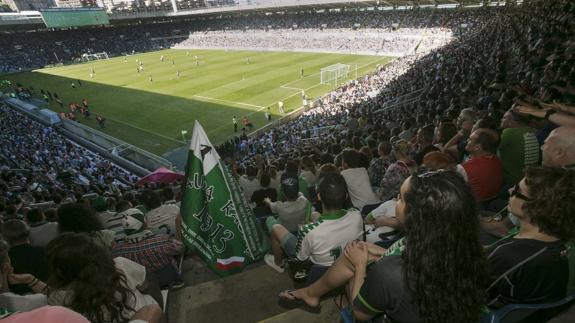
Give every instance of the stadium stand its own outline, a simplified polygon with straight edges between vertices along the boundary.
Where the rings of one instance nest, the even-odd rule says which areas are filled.
[[[299,213],[289,229],[302,228],[299,238],[285,230],[285,213],[276,222],[268,201],[257,205],[259,218],[267,217],[274,255],[265,256],[268,267],[259,267],[255,286],[267,274],[279,272],[303,259],[280,261],[283,252],[306,240],[306,253],[312,260],[330,253],[322,245],[328,221],[342,219],[318,196],[323,178],[344,178],[345,185],[332,184],[331,191],[346,190],[350,198],[336,207],[357,215],[352,205],[359,207],[367,226],[392,228],[395,235],[388,244],[354,241],[357,234],[338,242],[340,258],[315,262],[332,266],[318,280],[303,288],[279,293],[279,304],[288,310],[299,307],[310,312],[320,312],[321,296],[342,285],[347,286],[339,306],[359,320],[379,319],[388,322],[478,322],[484,312],[532,305],[527,317],[502,322],[573,322],[575,315],[571,296],[575,290],[575,255],[573,250],[575,201],[575,3],[567,0],[552,0],[448,11],[428,9],[378,12],[354,11],[303,13],[280,16],[259,14],[189,22],[56,31],[0,34],[4,50],[0,52],[0,72],[13,72],[77,59],[82,53],[105,51],[115,56],[173,46],[257,47],[263,49],[297,49],[303,46],[323,50],[387,50],[385,42],[366,42],[360,36],[343,45],[324,36],[331,33],[380,32],[388,34],[400,58],[359,79],[350,81],[319,100],[301,115],[244,136],[232,138],[217,148],[241,183],[247,197],[274,188],[279,199],[285,199],[284,188],[307,199],[316,212],[307,217]],[[166,307],[158,285],[180,287],[180,267],[174,257],[181,253],[181,239],[173,210],[179,207],[181,183],[134,185],[139,177],[61,135],[57,128],[45,126],[2,104],[0,111],[0,210],[6,242],[0,243],[0,314],[14,320],[44,305],[60,305],[80,313],[93,322],[161,321],[160,309]],[[44,247],[49,271],[44,281],[9,264],[12,253],[29,247],[31,230],[54,221],[62,232]],[[229,312],[227,320],[254,321],[280,313],[274,308],[237,316],[250,305]],[[160,240],[170,247],[159,247],[163,262],[149,259],[144,246],[146,238]],[[198,288],[197,300],[176,299],[171,302],[197,301],[207,307],[218,302],[208,289]],[[176,228],[171,238],[153,229],[152,221],[165,220]],[[270,290],[271,283],[255,292],[272,301],[281,290]],[[306,280],[306,269],[286,271],[297,281]],[[12,285],[22,285],[36,294],[18,295]],[[157,272],[169,267],[170,280]],[[193,321],[184,315],[172,320]],[[45,306],[56,315],[67,314]],[[405,40],[416,34],[418,42]],[[146,276],[146,267],[157,274]],[[292,240],[280,239],[278,231]],[[137,244],[142,250],[129,250]]]

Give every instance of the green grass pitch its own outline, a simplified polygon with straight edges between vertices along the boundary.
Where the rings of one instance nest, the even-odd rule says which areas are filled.
[[[237,116],[241,129],[241,118],[246,115],[257,129],[267,124],[264,115],[266,108],[271,107],[272,121],[280,117],[277,105],[278,100],[284,100],[286,113],[301,106],[301,90],[311,99],[317,98],[334,89],[335,84],[320,84],[320,68],[339,63],[351,65],[350,78],[358,77],[374,70],[376,66],[388,63],[391,59],[387,57],[316,53],[286,52],[264,52],[209,50],[179,50],[171,49],[74,65],[50,68],[15,74],[1,75],[0,79],[7,79],[27,87],[32,86],[39,97],[40,88],[57,94],[64,100],[64,110],[54,101],[50,103],[50,109],[59,112],[68,112],[68,104],[72,102],[80,103],[83,98],[88,99],[92,116],[91,121],[79,116],[79,121],[108,134],[151,152],[161,155],[183,145],[181,130],[188,130],[186,141],[190,139],[194,120],[199,120],[213,143],[218,144],[233,136],[232,117]],[[95,114],[102,114],[107,120],[107,129],[100,129],[95,120]],[[137,73],[137,59],[143,62],[144,72]],[[95,73],[92,80],[90,74],[92,67]],[[164,62],[159,61],[162,54],[165,58]],[[76,83],[75,90],[71,86],[72,81]],[[303,67],[304,77],[299,76]],[[77,79],[82,81],[82,86],[78,85]],[[179,79],[176,71],[180,71]]]

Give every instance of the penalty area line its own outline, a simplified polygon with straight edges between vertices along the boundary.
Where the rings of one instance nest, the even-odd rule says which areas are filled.
[[[197,95],[193,95],[193,97],[195,97],[206,100],[210,101],[214,101],[231,104],[235,105],[239,105],[252,107],[260,109],[264,109],[267,107],[262,106],[245,103],[232,101],[225,100],[209,97]]]

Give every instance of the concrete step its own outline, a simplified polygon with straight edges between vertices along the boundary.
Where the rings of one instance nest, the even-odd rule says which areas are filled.
[[[257,323],[291,323],[295,322],[316,323],[335,323],[340,322],[339,310],[331,297],[321,302],[322,311],[318,314],[314,314],[298,309],[287,311],[260,321]]]
[[[197,323],[206,322],[210,323],[247,322],[251,323],[266,319],[281,313],[285,310],[277,305],[277,295],[280,291],[293,288],[292,282],[286,273],[280,274],[261,263],[252,265],[243,272],[223,279],[218,277],[209,270],[201,260],[193,259],[186,259],[183,268],[184,281],[188,284],[186,288],[170,291],[168,310],[169,321],[175,323]]]

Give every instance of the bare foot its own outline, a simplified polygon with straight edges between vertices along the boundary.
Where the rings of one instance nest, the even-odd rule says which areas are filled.
[[[319,298],[311,297],[311,296],[307,294],[305,287],[304,289],[300,289],[291,291],[287,290],[282,292],[278,295],[281,298],[288,300],[301,300],[305,302],[307,304],[312,307],[316,307],[319,303]]]

